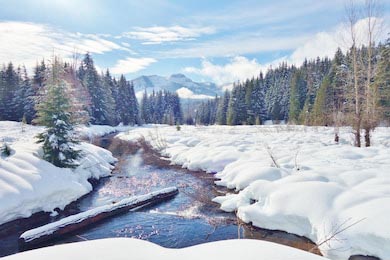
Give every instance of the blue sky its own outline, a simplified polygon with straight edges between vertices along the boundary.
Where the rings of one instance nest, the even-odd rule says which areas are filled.
[[[314,0],[267,1],[263,0],[251,1],[168,1],[164,0],[142,1],[64,0],[43,0],[39,1],[27,0],[10,1],[0,0],[0,62],[6,63],[10,60],[31,67],[42,57],[48,58],[54,52],[66,57],[75,51],[82,53],[88,51],[92,53],[97,66],[101,69],[109,68],[115,74],[124,74],[130,79],[143,75],[156,74],[166,76],[175,73],[183,73],[198,81],[213,81],[221,85],[257,74],[271,65],[275,65],[284,60],[298,65],[304,57],[313,58],[317,56],[332,55],[337,46],[347,49],[347,40],[341,38],[345,1],[341,0],[318,1]],[[387,22],[389,17],[389,1],[382,1],[382,20]],[[386,25],[379,38],[384,39],[389,29]],[[358,6],[365,1],[356,0]]]

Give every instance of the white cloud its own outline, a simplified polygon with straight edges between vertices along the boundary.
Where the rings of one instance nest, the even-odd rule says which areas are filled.
[[[120,36],[132,39],[143,41],[143,44],[160,44],[166,42],[172,42],[193,40],[198,37],[205,34],[211,34],[215,32],[215,29],[211,27],[198,27],[190,28],[192,27],[173,26],[169,27],[157,26],[152,27],[135,27],[133,31],[124,33]]]
[[[345,24],[341,24],[330,30],[317,33],[302,45],[295,50],[287,59],[288,62],[292,64],[299,65],[303,62],[305,58],[310,59],[314,59],[317,57],[326,57],[333,58],[334,54],[339,46],[344,52],[348,50],[352,44],[350,37],[349,29]],[[367,21],[367,17],[356,22],[354,29],[356,33],[356,38],[357,46],[367,45],[368,41],[367,37],[368,33]],[[376,42],[386,40],[386,34],[390,29],[389,25],[385,24],[383,19],[373,18],[377,26],[374,33],[377,37]]]
[[[240,80],[244,80],[251,77],[256,76],[260,73],[260,71],[265,69],[265,67],[258,63],[256,59],[249,60],[245,57],[241,56],[237,56],[230,59],[230,62],[224,65],[218,65],[213,63],[206,59],[203,60],[201,68],[188,67],[183,70],[187,73],[191,73],[200,75],[208,77],[212,79],[216,84],[221,85],[233,82]]]
[[[74,52],[83,53],[88,52],[100,54],[114,50],[123,50],[131,52],[131,50],[108,40],[104,39],[100,36],[91,34],[72,33],[64,31],[57,30],[51,27],[41,24],[22,22],[0,22],[0,61],[5,62],[11,61],[17,64],[24,64],[28,67],[33,67],[38,59],[50,57],[54,53],[68,59]]]
[[[229,36],[213,40],[194,44],[185,48],[177,48],[159,53],[163,57],[185,58],[204,57],[215,57],[238,56],[269,51],[292,50],[302,45],[310,37],[303,35],[290,37],[286,36],[276,37],[271,37],[260,34],[255,34],[242,33],[238,35]]]
[[[122,42],[121,44],[126,47],[130,47],[130,44],[126,42]]]
[[[189,99],[211,99],[215,97],[211,96],[210,96],[202,94],[194,94],[190,89],[183,87],[178,89],[177,88],[176,92],[179,96],[180,98]]]
[[[159,53],[161,57],[189,58],[200,57],[215,57],[238,56],[274,51],[292,51],[292,54],[283,58],[287,61],[294,64],[300,64],[306,58],[310,59],[318,57],[333,57],[337,47],[341,47],[345,52],[351,45],[348,36],[348,28],[343,24],[339,24],[333,28],[313,34],[301,33],[297,35],[275,36],[259,33],[252,33],[244,32],[240,34],[231,35],[221,38],[189,45],[185,48],[177,48]],[[357,34],[358,45],[367,42],[367,24],[365,19],[358,20],[355,26]],[[378,25],[376,34],[379,40],[384,40],[388,36],[386,35],[390,30],[390,25],[383,23],[383,26],[379,26],[382,21],[390,20],[388,19],[376,19]]]
[[[291,54],[277,59],[265,64],[259,64],[256,59],[250,60],[243,56],[237,54],[227,63],[223,65],[214,64],[207,59],[203,59],[202,64],[200,68],[188,67],[184,69],[185,72],[199,75],[210,78],[224,89],[232,87],[230,83],[240,80],[244,80],[258,75],[260,71],[266,72],[270,65],[275,66],[282,62],[285,62],[299,66],[301,65],[305,58],[310,59],[314,59],[317,57],[328,57],[332,59],[339,46],[345,53],[351,45],[351,41],[348,37],[348,28],[343,23],[328,31],[319,32],[310,37],[302,38],[298,37],[293,40],[295,47]],[[199,47],[195,50],[187,50],[187,55],[192,52],[197,53],[200,55],[214,51],[215,56],[237,49],[244,53],[246,49],[251,52],[260,49],[264,43],[254,46],[254,40],[247,43],[239,44],[233,41],[224,45],[211,45],[206,48]],[[357,34],[357,45],[367,44],[367,18],[357,21],[354,27]],[[265,49],[270,50],[274,48],[278,50],[282,49],[284,40],[286,47],[292,42],[287,39],[283,40],[273,41],[264,41],[270,47],[264,46]],[[378,27],[375,33],[378,36],[376,42],[383,41],[387,37],[386,33],[390,30],[389,24],[384,24]],[[377,25],[382,24],[382,20],[376,19]]]
[[[121,60],[117,61],[117,62],[114,67],[110,68],[110,71],[115,74],[122,74],[133,73],[141,70],[147,67],[151,64],[157,62],[157,60],[152,58],[136,58],[128,57],[128,58]]]
[[[224,4],[222,9],[216,10],[212,9],[189,17],[194,22],[212,24],[223,29],[233,30],[237,28],[263,26],[269,27],[278,24],[288,25],[288,24],[317,13],[324,12],[324,10],[331,10],[334,12],[344,9],[344,1],[338,0],[317,1],[309,0],[267,1],[249,0],[242,4],[242,1],[234,1]]]

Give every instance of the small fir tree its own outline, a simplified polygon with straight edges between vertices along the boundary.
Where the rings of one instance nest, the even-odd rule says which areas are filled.
[[[78,143],[73,136],[73,125],[71,121],[71,107],[67,91],[67,83],[61,78],[62,74],[62,64],[56,57],[54,59],[47,84],[47,93],[42,103],[40,103],[37,107],[38,116],[36,122],[47,127],[45,131],[37,135],[38,143],[43,143],[43,158],[58,167],[65,168],[63,167],[72,168],[78,166],[74,161],[81,157],[80,151],[75,149],[74,145]]]
[[[11,149],[8,144],[4,142],[1,148],[1,151],[0,152],[2,156],[7,157],[11,155]]]

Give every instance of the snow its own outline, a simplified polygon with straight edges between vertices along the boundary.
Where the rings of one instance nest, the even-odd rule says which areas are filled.
[[[153,260],[157,259],[162,260],[178,260],[184,259],[188,260],[211,259],[235,260],[240,259],[253,260],[257,259],[268,260],[326,260],[326,258],[303,251],[298,249],[265,241],[253,240],[227,240],[208,243],[180,249],[171,249],[162,247],[147,241],[130,238],[111,238],[106,239],[87,241],[75,243],[59,245],[20,253],[3,258],[5,260],[20,260],[33,259],[50,260],[54,259],[61,260],[75,259],[92,260],[98,259],[105,260],[109,260],[113,259],[118,260],[132,259]]]
[[[92,185],[87,181],[90,177],[97,179],[109,175],[113,167],[112,165],[116,160],[109,151],[103,149],[88,143],[82,142],[75,148],[82,151],[83,156],[79,161],[79,165],[75,170],[60,168],[54,166],[41,158],[42,152],[41,145],[36,143],[34,136],[43,131],[42,127],[26,125],[24,127],[25,131],[23,133],[21,123],[6,121],[0,121],[0,140],[6,141],[13,151],[10,157],[1,156],[0,161],[0,224],[20,218],[29,217],[34,213],[42,211],[55,213],[56,208],[62,209],[71,202],[76,200],[92,190]]]
[[[134,84],[134,89],[138,96],[143,97],[139,94],[145,92],[146,90],[148,94],[151,94],[152,90],[156,91],[165,90],[172,92],[176,92],[181,88],[187,89],[187,92],[190,91],[197,96],[210,96],[214,97],[216,94],[221,95],[220,90],[215,84],[208,82],[195,82],[188,78],[182,74],[175,74],[168,77],[164,77],[156,75],[142,76],[132,80],[133,86]]]
[[[173,163],[192,170],[201,170],[215,174],[217,184],[236,190],[238,194],[230,194],[213,199],[226,211],[235,211],[242,220],[262,228],[282,230],[307,237],[319,244],[323,254],[332,259],[345,259],[356,254],[377,256],[383,259],[390,259],[390,226],[388,222],[390,216],[390,129],[380,127],[373,132],[372,141],[373,146],[368,148],[353,148],[353,136],[350,128],[342,128],[340,134],[340,144],[334,144],[334,128],[281,125],[266,125],[264,126],[200,126],[183,126],[181,131],[176,131],[175,126],[143,127],[133,129],[128,132],[120,133],[118,137],[127,140],[133,140],[142,136]],[[321,243],[333,234],[347,228],[326,243]]]
[[[194,92],[189,89],[185,87],[182,87],[178,89],[177,88],[176,92],[179,96],[180,98],[189,99],[211,99],[215,97],[216,96],[212,96],[201,94],[194,94]]]
[[[87,139],[92,140],[97,137],[98,137],[117,132],[122,132],[130,130],[134,128],[134,126],[124,126],[122,123],[117,126],[101,125],[92,125],[88,126],[82,125],[76,127],[76,131],[79,135],[80,136],[84,138],[89,138]]]
[[[75,223],[79,223],[86,219],[93,217],[106,212],[111,212],[121,208],[131,206],[150,199],[156,196],[171,193],[179,190],[175,187],[169,187],[164,189],[163,189],[143,195],[131,197],[112,204],[109,204],[102,206],[64,218],[58,221],[47,224],[31,230],[26,231],[19,237],[24,239],[27,242],[43,236],[52,234],[57,230],[61,228]]]

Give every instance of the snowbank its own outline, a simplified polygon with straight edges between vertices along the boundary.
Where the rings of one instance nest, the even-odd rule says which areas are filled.
[[[98,137],[117,132],[122,132],[134,129],[134,126],[125,126],[121,124],[117,125],[119,126],[99,125],[93,125],[87,126],[83,125],[76,127],[76,130],[78,134],[82,137],[87,138],[91,140],[94,138]]]
[[[21,123],[16,122],[0,121],[0,140],[5,141],[11,148],[12,152],[10,157],[0,157],[0,224],[20,218],[31,216],[34,213],[42,211],[51,212],[57,208],[62,209],[71,202],[76,200],[92,190],[92,186],[87,180],[90,178],[98,178],[109,175],[113,167],[112,165],[116,160],[109,151],[87,143],[80,143],[78,149],[82,150],[84,157],[80,159],[78,167],[74,170],[59,168],[39,158],[40,151],[40,145],[35,143],[34,136],[43,131],[43,127],[25,125],[23,133]]]
[[[188,260],[211,259],[238,260],[237,259],[256,260],[260,259],[265,260],[326,260],[326,258],[293,248],[269,242],[256,240],[227,240],[198,245],[181,249],[168,249],[146,241],[129,238],[112,238],[67,244],[43,248],[16,254],[2,259],[7,260],[28,260],[32,259],[49,260],[55,259],[60,260],[76,259],[91,260],[99,259],[104,260],[121,260],[134,259],[153,260],[157,259],[162,260],[180,260],[184,259]]]
[[[385,259],[390,259],[390,226],[388,222],[390,215],[390,128],[377,128],[373,134],[372,140],[373,148],[356,148],[352,146],[353,136],[348,128],[341,129],[340,145],[333,142],[333,129],[324,127],[284,126],[238,126],[234,127],[222,126],[198,127],[183,126],[181,131],[176,131],[175,127],[163,126],[152,128],[139,128],[119,134],[120,138],[132,140],[141,135],[174,163],[192,170],[202,170],[216,174],[216,184],[235,189],[240,193],[214,198],[225,211],[238,211],[238,216],[244,221],[263,228],[283,230],[308,237],[319,245],[323,254],[332,259],[347,259],[351,255],[372,255]],[[345,228],[347,229],[325,243],[324,241]]]

